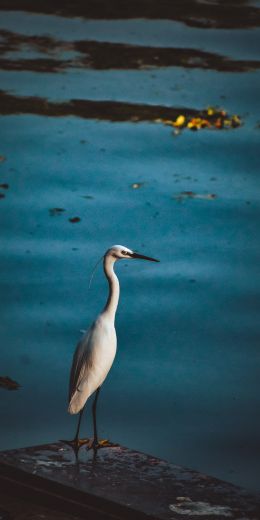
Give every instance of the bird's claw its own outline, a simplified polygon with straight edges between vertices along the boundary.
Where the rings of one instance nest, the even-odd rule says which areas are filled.
[[[83,446],[86,445],[88,445],[90,441],[90,439],[86,438],[84,439],[80,439],[66,440],[62,440],[60,441],[72,448],[74,452],[76,457],[77,457],[79,449]]]
[[[87,449],[88,451],[92,449],[95,451],[96,451],[101,448],[114,447],[118,445],[112,443],[107,439],[103,439],[98,441],[95,439],[91,439],[87,444]]]
[[[96,454],[99,449],[103,448],[116,447],[120,445],[113,443],[112,443],[107,439],[102,439],[98,441],[97,439],[93,438],[94,439],[85,438],[84,439],[62,440],[61,441],[72,449],[75,455],[77,461],[78,459],[78,453],[80,449],[82,446],[86,446],[87,450],[88,451],[93,450],[94,454]]]

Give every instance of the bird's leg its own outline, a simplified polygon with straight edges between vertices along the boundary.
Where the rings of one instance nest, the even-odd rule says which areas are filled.
[[[84,409],[84,406],[80,411],[79,416],[77,428],[74,440],[75,444],[78,444],[79,438],[79,434],[81,421]]]
[[[101,446],[98,441],[97,427],[96,414],[97,402],[100,390],[100,387],[98,387],[98,388],[96,391],[95,396],[92,407],[93,427],[94,432],[94,436],[93,440],[90,441],[88,445],[88,449],[93,449],[96,454],[97,449]]]
[[[88,449],[93,449],[95,454],[99,448],[106,447],[111,447],[116,446],[118,445],[110,443],[107,439],[106,439],[98,441],[97,426],[96,416],[97,402],[100,390],[100,386],[96,391],[96,392],[92,407],[93,426],[94,434],[94,438],[88,444]]]
[[[93,444],[93,448],[95,451],[98,447],[98,438],[97,429],[96,416],[96,412],[97,402],[100,390],[100,386],[96,391],[95,397],[94,400],[92,407],[93,424],[94,434]]]
[[[76,433],[74,439],[70,441],[64,440],[61,441],[68,445],[73,449],[76,459],[78,458],[78,453],[81,446],[89,443],[89,439],[79,439],[79,434],[81,422],[82,417],[83,413],[85,407],[83,407],[80,412],[78,421]]]

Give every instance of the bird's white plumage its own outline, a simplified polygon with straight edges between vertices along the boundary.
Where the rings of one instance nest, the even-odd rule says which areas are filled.
[[[105,306],[102,312],[83,336],[79,342],[74,354],[70,377],[69,400],[68,412],[72,414],[76,414],[82,410],[87,400],[103,383],[112,365],[116,352],[117,341],[114,323],[119,297],[119,282],[113,268],[115,261],[125,258],[140,258],[148,260],[157,261],[157,260],[135,253],[130,249],[124,246],[116,245],[110,248],[104,256],[104,272],[109,284],[109,295]]]
[[[74,414],[78,413],[84,406],[88,398],[101,386],[107,375],[112,365],[115,355],[117,342],[114,321],[119,298],[119,284],[118,279],[113,269],[113,265],[118,258],[116,254],[123,249],[121,246],[113,246],[104,257],[104,271],[109,283],[110,290],[107,302],[102,312],[83,336],[77,346],[74,356],[71,370],[69,394],[69,405],[68,409],[69,413]]]
[[[117,344],[115,326],[104,312],[97,319],[90,328],[84,335],[77,347],[74,357],[71,374],[77,376],[71,378],[69,402],[69,411],[72,415],[78,413],[83,407],[86,401],[98,387],[102,385],[111,367],[115,357]]]

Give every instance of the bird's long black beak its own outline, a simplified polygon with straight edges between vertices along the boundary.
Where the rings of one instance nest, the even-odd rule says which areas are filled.
[[[147,256],[142,255],[138,253],[135,252],[131,254],[131,257],[137,259],[141,259],[155,262],[159,262],[161,261]]]

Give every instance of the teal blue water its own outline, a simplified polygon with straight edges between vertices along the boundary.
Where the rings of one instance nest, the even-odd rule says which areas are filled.
[[[160,264],[121,261],[116,267],[121,285],[121,296],[117,316],[118,350],[115,362],[100,394],[98,423],[100,436],[210,474],[254,490],[259,490],[259,289],[259,133],[256,95],[259,90],[259,72],[239,74],[170,68],[153,71],[77,71],[56,75],[1,71],[0,76],[2,88],[18,95],[40,95],[53,99],[92,98],[201,107],[222,104],[232,113],[240,113],[245,125],[231,132],[204,131],[173,136],[170,127],[148,123],[114,123],[70,117],[58,118],[24,115],[1,116],[0,154],[6,157],[0,165],[0,183],[10,184],[0,202],[1,226],[1,375],[8,375],[22,385],[17,392],[0,391],[1,449],[43,443],[73,436],[76,422],[67,412],[67,390],[71,359],[82,328],[86,329],[106,301],[107,287],[100,265],[89,291],[88,284],[93,265],[110,245],[118,243],[160,259]],[[82,424],[82,435],[91,433],[90,405]],[[178,193],[190,190],[201,197],[178,200]],[[92,97],[89,89],[96,83],[101,95]],[[65,209],[60,215],[50,215],[50,208]],[[78,216],[81,220],[73,225],[68,219]],[[138,190],[131,187],[135,183],[142,183]],[[214,193],[216,199],[202,197]]]

